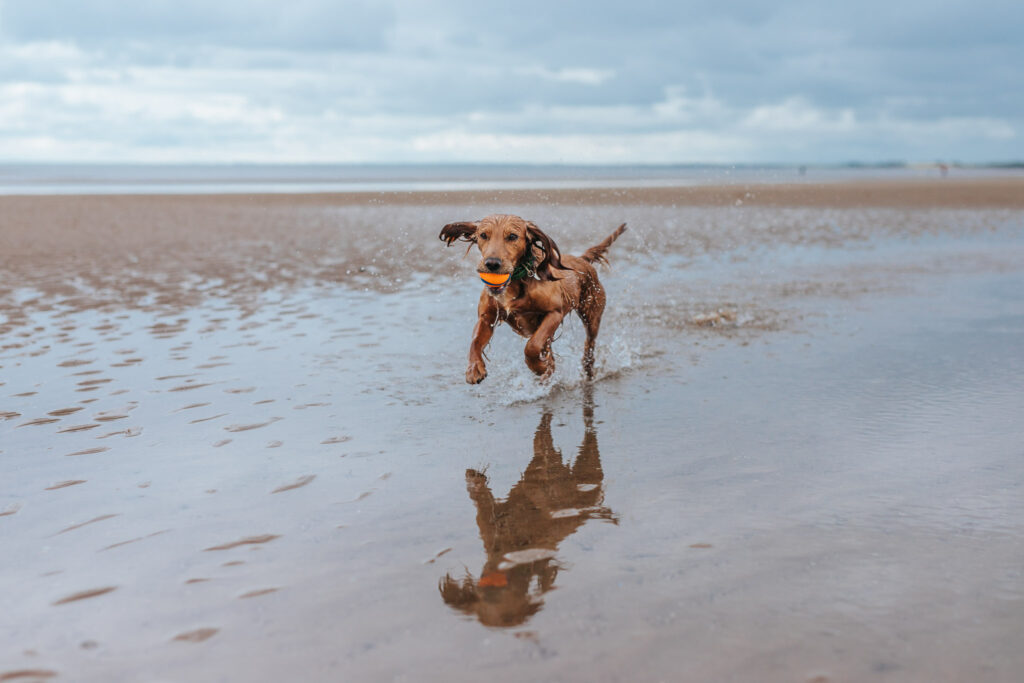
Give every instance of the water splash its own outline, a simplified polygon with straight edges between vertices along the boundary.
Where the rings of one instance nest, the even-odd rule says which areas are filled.
[[[581,322],[574,315],[562,325],[553,345],[556,367],[552,376],[543,382],[526,367],[524,360],[525,340],[502,326],[497,329],[488,350],[488,376],[484,383],[471,389],[476,397],[499,406],[505,406],[536,401],[561,391],[576,389],[586,382],[581,365],[585,336]],[[594,381],[601,381],[641,367],[644,359],[650,355],[649,345],[644,341],[638,329],[628,325],[628,321],[609,316],[602,326],[596,349]]]

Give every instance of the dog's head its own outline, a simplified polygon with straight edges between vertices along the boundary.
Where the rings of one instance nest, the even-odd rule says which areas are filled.
[[[475,222],[458,222],[445,225],[438,237],[449,246],[460,240],[478,245],[481,255],[477,268],[478,272],[488,273],[511,274],[520,264],[529,268],[532,259],[532,269],[541,280],[557,280],[551,269],[563,268],[558,247],[551,239],[533,223],[515,215],[495,214]]]
[[[445,603],[467,615],[476,618],[485,626],[510,627],[521,625],[540,610],[544,603],[543,594],[552,589],[558,573],[558,565],[549,559],[518,566],[508,570],[498,570],[490,562],[478,580],[468,572],[461,580],[447,573],[439,583],[439,590]]]

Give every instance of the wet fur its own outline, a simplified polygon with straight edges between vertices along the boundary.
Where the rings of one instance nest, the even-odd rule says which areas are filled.
[[[513,215],[496,214],[474,222],[462,222],[446,224],[438,237],[449,246],[460,240],[479,247],[481,255],[477,268],[478,272],[511,273],[532,254],[537,279],[527,278],[511,282],[501,291],[483,287],[478,305],[478,316],[470,347],[466,379],[469,384],[481,383],[487,374],[483,353],[498,322],[505,322],[528,341],[525,348],[526,365],[543,380],[552,375],[555,365],[550,346],[557,330],[569,312],[576,311],[584,325],[586,336],[582,367],[588,379],[593,376],[594,348],[606,302],[606,296],[593,265],[598,262],[607,263],[606,251],[625,229],[624,223],[604,240],[584,252],[582,256],[563,255],[555,242],[533,223]]]

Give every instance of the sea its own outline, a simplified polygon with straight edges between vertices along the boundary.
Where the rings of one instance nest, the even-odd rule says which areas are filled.
[[[392,192],[527,189],[666,187],[733,184],[847,181],[851,180],[904,179],[936,177],[948,170],[937,164],[852,164],[821,166],[795,165],[571,165],[469,164],[266,164],[0,163],[0,195],[159,194],[207,194]],[[987,166],[957,166],[957,177],[1020,173],[1020,168]]]

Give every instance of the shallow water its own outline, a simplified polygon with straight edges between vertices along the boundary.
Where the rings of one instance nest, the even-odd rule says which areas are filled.
[[[314,237],[298,234],[292,263],[286,249],[223,256],[219,267],[185,269],[186,255],[166,254],[134,274],[97,261],[35,263],[32,277],[6,281],[0,420],[0,537],[4,546],[1,676],[25,671],[59,680],[468,680],[485,676],[499,680],[1016,680],[1024,664],[1017,638],[1024,628],[1024,428],[1024,268],[1021,214],[1002,211],[850,211],[689,209],[682,217],[653,206],[613,250],[615,268],[602,274],[611,300],[599,343],[599,381],[586,386],[578,370],[583,334],[574,320],[555,344],[559,370],[549,384],[539,386],[522,363],[522,341],[500,328],[489,351],[491,375],[477,388],[461,383],[478,288],[453,249],[408,272],[384,261],[359,274],[353,254],[329,246],[312,259]],[[402,236],[426,213],[432,242],[440,218],[465,219],[476,207],[347,209],[334,219],[389,225]],[[571,251],[618,218],[606,208],[538,209]],[[331,258],[351,274],[334,279],[321,276]],[[131,281],[137,295],[112,298]]]

